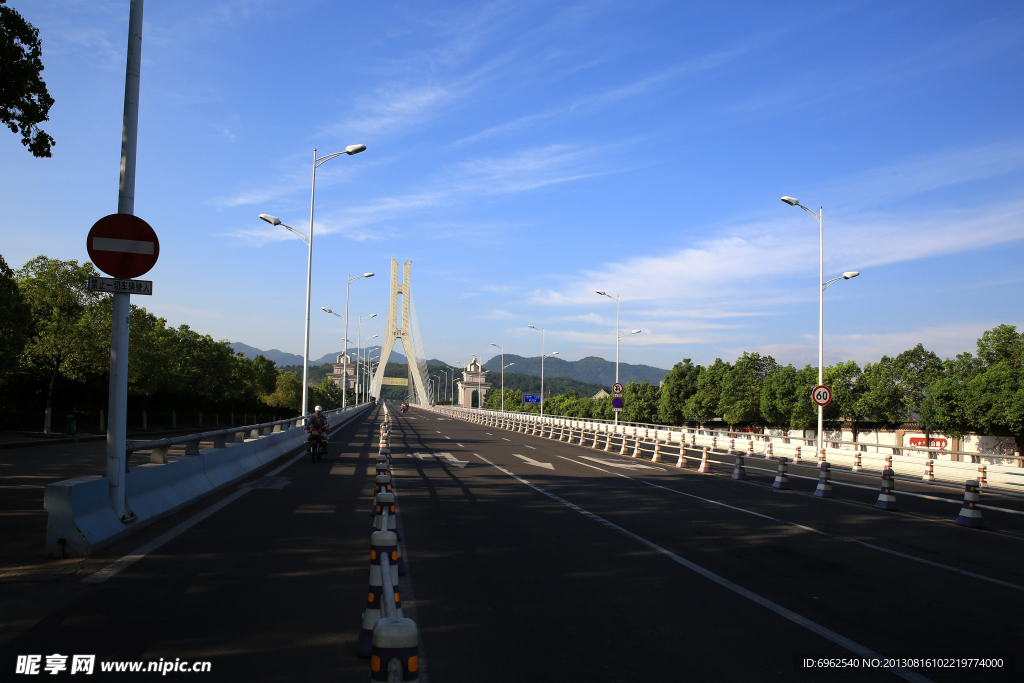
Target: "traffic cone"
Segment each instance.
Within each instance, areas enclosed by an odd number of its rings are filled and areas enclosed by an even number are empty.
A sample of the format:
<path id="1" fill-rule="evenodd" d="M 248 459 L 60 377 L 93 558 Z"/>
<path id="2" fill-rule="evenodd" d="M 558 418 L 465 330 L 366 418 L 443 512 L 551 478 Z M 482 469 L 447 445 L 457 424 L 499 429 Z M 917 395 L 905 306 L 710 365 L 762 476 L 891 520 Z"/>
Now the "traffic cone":
<path id="1" fill-rule="evenodd" d="M 899 509 L 894 492 L 894 472 L 890 469 L 885 469 L 882 473 L 882 481 L 880 494 L 876 502 L 875 507 L 883 510 L 896 511 Z"/>
<path id="2" fill-rule="evenodd" d="M 747 478 L 744 463 L 744 455 L 737 453 L 733 472 L 730 479 L 739 480 L 746 480 Z"/>
<path id="3" fill-rule="evenodd" d="M 828 462 L 823 461 L 819 467 L 820 471 L 818 484 L 813 494 L 815 496 L 825 498 L 830 498 L 834 497 L 833 491 L 830 481 L 830 466 Z"/>
<path id="4" fill-rule="evenodd" d="M 380 557 L 383 552 L 397 560 L 398 540 L 394 533 L 376 531 L 371 536 L 370 567 L 368 601 L 362 617 L 362 627 L 357 643 L 357 655 L 363 657 L 368 657 L 372 654 L 373 632 L 382 615 L 381 597 L 383 585 Z M 390 567 L 392 584 L 395 590 L 395 603 L 398 616 L 402 616 L 398 586 L 398 568 L 396 564 Z"/>
<path id="5" fill-rule="evenodd" d="M 708 447 L 704 446 L 702 452 L 702 456 L 700 465 L 698 469 L 698 473 L 711 473 L 711 469 L 708 460 Z"/>
<path id="6" fill-rule="evenodd" d="M 771 487 L 778 490 L 789 490 L 791 489 L 788 476 L 787 461 L 785 457 L 780 457 L 779 460 L 777 475 Z"/>
<path id="7" fill-rule="evenodd" d="M 415 621 L 405 618 L 383 618 L 378 621 L 372 637 L 371 660 L 371 681 L 419 681 L 418 643 L 419 637 Z"/>
<path id="8" fill-rule="evenodd" d="M 973 528 L 984 528 L 981 511 L 977 507 L 980 499 L 979 486 L 977 480 L 966 480 L 963 504 L 959 515 L 955 521 L 956 524 Z"/>

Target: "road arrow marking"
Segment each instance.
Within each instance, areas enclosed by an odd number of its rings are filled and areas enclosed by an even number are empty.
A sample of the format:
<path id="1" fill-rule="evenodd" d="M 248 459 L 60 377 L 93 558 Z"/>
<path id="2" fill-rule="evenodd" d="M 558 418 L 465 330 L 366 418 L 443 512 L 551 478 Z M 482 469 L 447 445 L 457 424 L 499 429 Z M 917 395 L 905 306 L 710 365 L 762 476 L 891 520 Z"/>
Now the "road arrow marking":
<path id="1" fill-rule="evenodd" d="M 550 463 L 539 462 L 525 456 L 517 454 L 512 454 L 516 457 L 522 459 L 525 463 L 536 466 L 552 470 L 554 469 L 554 466 Z"/>
<path id="2" fill-rule="evenodd" d="M 654 467 L 633 462 L 616 460 L 610 460 L 582 455 L 577 457 L 579 457 L 608 466 L 625 469 L 652 469 L 661 471 L 665 471 L 665 468 Z"/>
<path id="3" fill-rule="evenodd" d="M 439 453 L 434 457 L 440 458 L 444 458 L 450 462 L 444 463 L 452 465 L 460 468 L 464 468 L 468 463 L 468 461 L 459 461 L 450 453 Z"/>

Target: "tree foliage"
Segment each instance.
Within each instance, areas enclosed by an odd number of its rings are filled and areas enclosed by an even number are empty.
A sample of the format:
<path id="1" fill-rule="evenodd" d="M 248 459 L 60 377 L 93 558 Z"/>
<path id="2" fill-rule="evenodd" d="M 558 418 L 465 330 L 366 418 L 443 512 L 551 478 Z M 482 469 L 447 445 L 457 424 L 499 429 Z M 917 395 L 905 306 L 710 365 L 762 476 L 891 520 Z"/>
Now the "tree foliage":
<path id="1" fill-rule="evenodd" d="M 35 157 L 50 157 L 54 139 L 39 128 L 39 124 L 48 120 L 49 111 L 54 102 L 47 89 L 41 74 L 44 69 L 41 59 L 41 44 L 38 30 L 13 8 L 3 6 L 7 0 L 0 0 L 0 119 L 14 133 L 21 133 L 23 143 Z"/>
<path id="2" fill-rule="evenodd" d="M 25 300 L 16 280 L 14 272 L 10 269 L 5 260 L 0 255 L 0 378 L 2 378 L 15 368 L 29 338 L 29 333 L 32 323 L 32 308 Z"/>

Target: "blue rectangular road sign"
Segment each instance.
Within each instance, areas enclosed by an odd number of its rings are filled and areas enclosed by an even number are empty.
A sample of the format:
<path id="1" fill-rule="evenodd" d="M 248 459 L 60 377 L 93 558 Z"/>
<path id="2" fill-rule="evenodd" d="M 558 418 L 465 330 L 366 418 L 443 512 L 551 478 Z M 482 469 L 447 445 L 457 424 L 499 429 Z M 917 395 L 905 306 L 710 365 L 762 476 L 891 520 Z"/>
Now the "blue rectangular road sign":
<path id="1" fill-rule="evenodd" d="M 541 404 L 541 394 L 537 393 L 538 394 L 524 394 L 524 404 Z"/>

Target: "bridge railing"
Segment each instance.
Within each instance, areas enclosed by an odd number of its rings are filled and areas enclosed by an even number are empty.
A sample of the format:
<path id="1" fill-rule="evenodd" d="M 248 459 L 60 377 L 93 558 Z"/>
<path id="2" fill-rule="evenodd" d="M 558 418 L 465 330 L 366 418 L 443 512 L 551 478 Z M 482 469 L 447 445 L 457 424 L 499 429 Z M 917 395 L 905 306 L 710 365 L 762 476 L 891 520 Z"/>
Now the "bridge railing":
<path id="1" fill-rule="evenodd" d="M 586 439 L 585 445 L 602 446 L 609 451 L 621 454 L 652 455 L 664 453 L 664 448 L 677 448 L 682 456 L 686 448 L 708 448 L 713 452 L 733 452 L 765 459 L 786 458 L 790 463 L 815 466 L 823 460 L 831 464 L 834 471 L 863 472 L 879 472 L 892 468 L 900 478 L 926 481 L 961 487 L 966 479 L 977 479 L 981 486 L 1024 494 L 1024 471 L 1017 458 L 998 458 L 1010 464 L 989 464 L 987 455 L 960 451 L 942 451 L 914 447 L 878 446 L 893 453 L 867 452 L 860 449 L 865 443 L 827 441 L 823 454 L 815 452 L 814 440 L 790 438 L 786 444 L 781 437 L 752 433 L 646 424 L 614 424 L 610 421 L 474 409 L 462 407 L 435 407 L 434 410 L 478 420 L 507 421 L 516 429 L 551 438 L 576 442 Z M 972 457 L 958 461 L 950 459 L 951 454 Z"/>
<path id="2" fill-rule="evenodd" d="M 244 426 L 232 427 L 211 431 L 142 442 L 130 442 L 126 444 L 125 471 L 129 471 L 129 461 L 134 453 L 149 451 L 150 455 L 149 464 L 167 464 L 168 451 L 175 446 L 185 444 L 184 456 L 198 455 L 201 442 L 212 442 L 212 448 L 226 448 L 229 444 L 240 443 L 248 439 L 257 439 L 262 436 L 281 432 L 298 427 L 300 422 L 304 424 L 305 417 L 295 417 L 286 419 Z M 330 419 L 343 413 L 343 409 L 336 409 L 323 412 Z M 367 404 L 348 407 L 349 412 L 360 409 Z"/>

